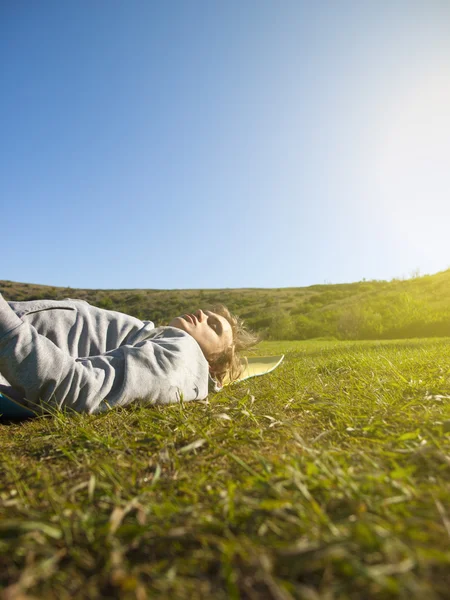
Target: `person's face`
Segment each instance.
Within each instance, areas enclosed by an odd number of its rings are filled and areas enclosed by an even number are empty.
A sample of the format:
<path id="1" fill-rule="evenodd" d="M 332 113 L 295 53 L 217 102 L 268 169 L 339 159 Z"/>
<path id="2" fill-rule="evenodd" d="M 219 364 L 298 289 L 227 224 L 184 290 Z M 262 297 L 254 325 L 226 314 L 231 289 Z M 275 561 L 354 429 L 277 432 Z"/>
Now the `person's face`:
<path id="1" fill-rule="evenodd" d="M 193 313 L 187 313 L 172 320 L 169 325 L 183 330 L 190 334 L 197 342 L 201 348 L 207 360 L 228 348 L 233 343 L 232 329 L 230 324 L 225 318 L 210 311 L 203 311 L 200 308 Z"/>

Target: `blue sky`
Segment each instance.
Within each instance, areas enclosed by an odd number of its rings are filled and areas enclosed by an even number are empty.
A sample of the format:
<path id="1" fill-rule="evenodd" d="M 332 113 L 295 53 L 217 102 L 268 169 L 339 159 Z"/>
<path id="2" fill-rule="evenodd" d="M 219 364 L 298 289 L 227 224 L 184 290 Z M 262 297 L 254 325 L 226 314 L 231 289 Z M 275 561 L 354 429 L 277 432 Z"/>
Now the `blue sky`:
<path id="1" fill-rule="evenodd" d="M 450 3 L 445 0 L 327 1 L 230 0 L 150 1 L 128 0 L 26 1 L 4 0 L 0 5 L 0 189 L 2 240 L 0 279 L 63 286 L 94 288 L 164 288 L 281 287 L 409 276 L 414 271 L 433 273 L 450 267 Z"/>

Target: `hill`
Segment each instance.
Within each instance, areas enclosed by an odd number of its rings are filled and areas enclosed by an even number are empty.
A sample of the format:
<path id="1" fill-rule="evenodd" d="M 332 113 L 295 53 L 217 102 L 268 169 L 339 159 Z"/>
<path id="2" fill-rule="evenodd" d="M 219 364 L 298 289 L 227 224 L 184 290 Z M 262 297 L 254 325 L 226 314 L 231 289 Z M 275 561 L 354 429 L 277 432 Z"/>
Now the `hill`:
<path id="1" fill-rule="evenodd" d="M 49 286 L 8 281 L 0 281 L 0 291 L 7 300 L 18 301 L 47 298 L 51 299 L 78 298 L 100 307 L 125 312 L 142 319 L 149 319 L 158 324 L 166 324 L 175 316 L 199 307 L 207 307 L 220 302 L 245 319 L 248 325 L 268 339 L 307 339 L 319 337 L 333 337 L 339 339 L 393 339 L 397 338 L 450 336 L 450 269 L 439 273 L 405 280 L 379 281 L 364 281 L 346 284 L 331 284 L 294 288 L 259 289 L 255 288 L 233 289 L 164 290 L 140 289 L 99 290 Z"/>

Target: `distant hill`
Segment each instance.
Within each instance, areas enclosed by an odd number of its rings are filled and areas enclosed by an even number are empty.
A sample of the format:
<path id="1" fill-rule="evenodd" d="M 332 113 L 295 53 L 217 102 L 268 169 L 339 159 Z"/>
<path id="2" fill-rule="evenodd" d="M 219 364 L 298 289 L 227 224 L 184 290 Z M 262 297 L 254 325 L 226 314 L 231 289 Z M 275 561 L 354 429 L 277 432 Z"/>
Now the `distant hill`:
<path id="1" fill-rule="evenodd" d="M 53 299 L 76 298 L 83 299 L 96 306 L 128 313 L 142 319 L 149 319 L 160 325 L 166 324 L 175 316 L 200 307 L 206 308 L 216 303 L 223 303 L 246 320 L 247 324 L 268 339 L 306 339 L 318 337 L 334 337 L 340 339 L 390 339 L 412 337 L 431 337 L 450 336 L 450 269 L 439 273 L 405 280 L 381 281 L 364 281 L 346 284 L 315 285 L 303 288 L 186 290 L 164 290 L 136 289 L 102 290 L 67 288 L 4 281 L 0 281 L 0 291 L 6 300 L 17 301 L 48 298 Z"/>

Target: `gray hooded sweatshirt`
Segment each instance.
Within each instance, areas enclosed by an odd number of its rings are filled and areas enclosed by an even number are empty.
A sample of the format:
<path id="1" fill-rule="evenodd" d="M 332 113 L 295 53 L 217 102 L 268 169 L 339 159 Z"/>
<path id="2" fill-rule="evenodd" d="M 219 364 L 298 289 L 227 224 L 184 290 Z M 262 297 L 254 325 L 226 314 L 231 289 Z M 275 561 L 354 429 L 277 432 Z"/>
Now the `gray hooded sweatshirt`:
<path id="1" fill-rule="evenodd" d="M 115 406 L 126 406 L 133 402 L 144 404 L 165 404 L 206 398 L 208 394 L 209 372 L 208 363 L 194 338 L 182 330 L 171 327 L 155 327 L 151 321 L 143 321 L 119 312 L 99 309 L 82 300 L 6 302 L 0 293 L 0 390 L 21 401 L 25 405 L 39 412 L 42 407 L 63 408 L 94 414 L 103 412 Z"/>

